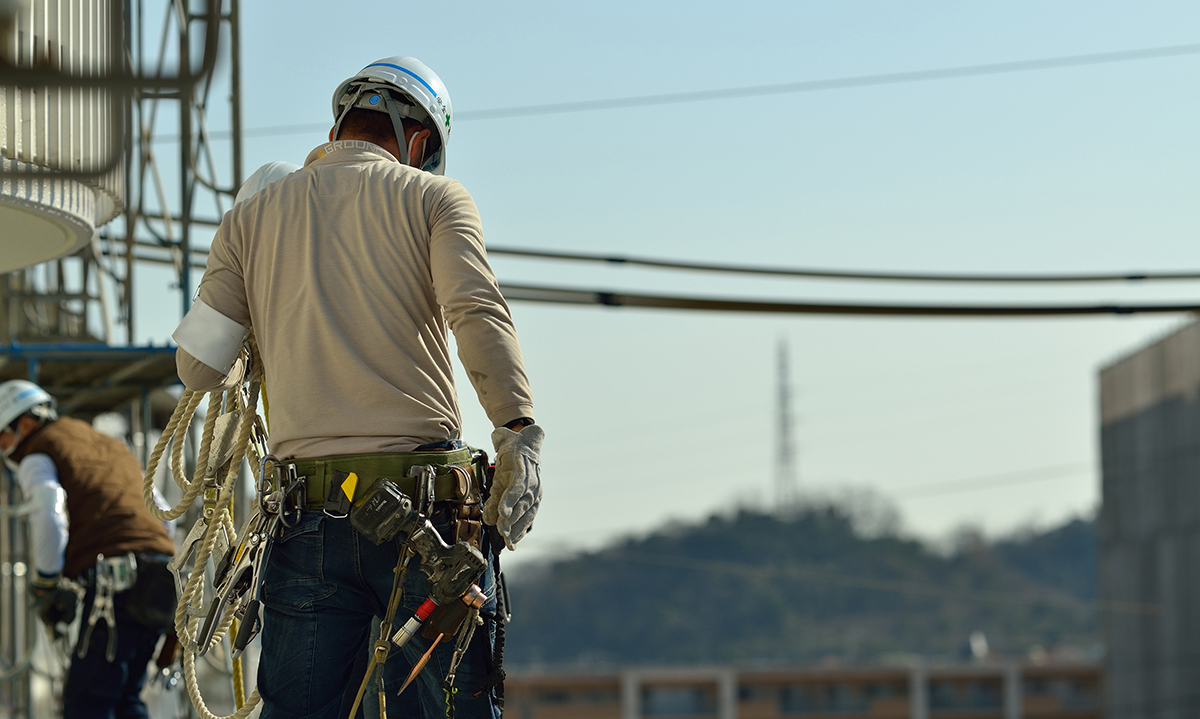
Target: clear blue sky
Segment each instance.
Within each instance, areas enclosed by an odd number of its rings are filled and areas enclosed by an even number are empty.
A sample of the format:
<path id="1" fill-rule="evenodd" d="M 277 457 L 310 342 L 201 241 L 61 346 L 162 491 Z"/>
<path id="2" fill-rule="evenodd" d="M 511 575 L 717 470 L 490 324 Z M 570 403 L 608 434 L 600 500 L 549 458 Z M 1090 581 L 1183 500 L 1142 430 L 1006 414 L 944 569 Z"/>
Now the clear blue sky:
<path id="1" fill-rule="evenodd" d="M 1199 56 L 860 89 L 740 99 L 722 98 L 721 88 L 1073 55 L 1199 42 L 1200 6 L 1181 2 L 785 2 L 429 3 L 360 2 L 339 7 L 299 0 L 243 3 L 243 80 L 246 127 L 330 121 L 330 95 L 337 83 L 375 59 L 399 53 L 417 56 L 442 75 L 458 112 L 519 105 L 713 89 L 712 102 L 456 124 L 449 149 L 448 174 L 462 181 L 480 205 L 488 242 L 537 248 L 624 253 L 712 261 L 875 269 L 1016 272 L 1200 268 L 1194 240 L 1200 220 Z M 546 500 L 525 554 L 606 539 L 771 496 L 775 346 L 782 337 L 791 345 L 802 488 L 819 493 L 866 486 L 897 500 L 909 531 L 931 537 L 972 522 L 994 533 L 1092 510 L 1098 502 L 1097 368 L 1182 321 L 1183 317 L 965 321 L 773 317 L 514 304 L 514 311 L 547 440 L 544 462 Z M 1197 298 L 1200 284 L 1055 288 L 937 287 L 749 279 L 496 259 L 501 281 L 733 297 L 955 301 L 1129 301 Z M 1039 482 L 925 498 L 907 496 L 919 484 L 1065 465 L 1083 469 Z M 247 172 L 268 160 L 302 161 L 324 132 L 247 139 Z M 148 273 L 141 283 L 142 339 L 165 340 L 178 319 Z M 467 383 L 460 382 L 468 440 L 486 444 L 489 428 Z"/>

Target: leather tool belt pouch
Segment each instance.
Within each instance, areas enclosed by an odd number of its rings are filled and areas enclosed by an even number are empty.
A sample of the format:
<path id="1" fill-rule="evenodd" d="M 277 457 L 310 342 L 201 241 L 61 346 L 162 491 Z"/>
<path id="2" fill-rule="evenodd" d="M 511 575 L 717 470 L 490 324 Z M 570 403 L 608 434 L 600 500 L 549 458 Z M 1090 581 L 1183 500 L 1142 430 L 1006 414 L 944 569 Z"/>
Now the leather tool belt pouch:
<path id="1" fill-rule="evenodd" d="M 171 558 L 162 555 L 140 554 L 137 558 L 137 575 L 135 583 L 129 590 L 127 604 L 128 613 L 133 620 L 145 626 L 160 629 L 171 629 L 174 625 L 177 601 L 174 575 L 167 566 Z"/>
<path id="2" fill-rule="evenodd" d="M 450 468 L 458 475 L 461 502 L 449 505 L 451 534 L 450 543 L 453 544 L 459 541 L 465 541 L 477 550 L 481 550 L 482 528 L 482 500 L 479 480 L 474 470 L 475 464 L 465 466 L 457 465 Z"/>

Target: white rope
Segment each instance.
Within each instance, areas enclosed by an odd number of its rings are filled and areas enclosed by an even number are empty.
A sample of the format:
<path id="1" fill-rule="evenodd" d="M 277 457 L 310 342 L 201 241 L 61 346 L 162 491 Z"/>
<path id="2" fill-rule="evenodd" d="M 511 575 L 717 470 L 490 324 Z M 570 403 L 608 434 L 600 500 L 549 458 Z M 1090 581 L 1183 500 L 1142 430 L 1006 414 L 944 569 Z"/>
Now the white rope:
<path id="1" fill-rule="evenodd" d="M 226 395 L 220 391 L 210 393 L 208 408 L 193 479 L 188 481 L 182 469 L 185 440 L 193 418 L 203 398 L 203 393 L 186 390 L 181 397 L 171 418 L 149 460 L 144 478 L 143 500 L 152 514 L 162 520 L 175 519 L 184 514 L 204 489 L 206 480 L 218 489 L 216 504 L 211 516 L 203 517 L 208 521 L 191 572 L 178 601 L 174 625 L 183 650 L 184 677 L 189 696 L 201 719 L 245 719 L 258 705 L 260 696 L 256 688 L 244 705 L 231 715 L 219 717 L 210 711 L 201 695 L 196 675 L 195 660 L 200 650 L 196 643 L 203 598 L 204 571 L 221 530 L 228 534 L 230 546 L 236 546 L 237 538 L 229 508 L 242 462 L 246 454 L 257 409 L 258 394 L 252 393 L 245 405 L 238 407 L 239 388 L 235 387 Z M 209 467 L 215 424 L 224 404 L 241 412 L 238 440 L 232 458 L 220 467 Z M 153 497 L 154 481 L 162 456 L 169 442 L 174 442 L 172 449 L 172 478 L 185 493 L 178 506 L 168 510 L 159 509 Z M 250 337 L 250 382 L 260 381 L 262 370 L 253 336 Z M 216 644 L 222 640 L 234 618 L 231 605 L 226 611 L 211 641 Z"/>

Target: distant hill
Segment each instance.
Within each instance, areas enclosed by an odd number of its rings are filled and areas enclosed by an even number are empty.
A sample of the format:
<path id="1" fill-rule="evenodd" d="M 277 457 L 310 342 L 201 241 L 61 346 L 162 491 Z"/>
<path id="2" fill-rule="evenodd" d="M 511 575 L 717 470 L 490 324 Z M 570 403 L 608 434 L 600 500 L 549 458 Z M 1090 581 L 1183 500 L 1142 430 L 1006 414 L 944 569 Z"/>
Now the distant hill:
<path id="1" fill-rule="evenodd" d="M 997 542 L 991 547 L 1005 563 L 1036 582 L 1088 600 L 1095 600 L 1098 596 L 1098 548 L 1095 522 L 1091 520 L 1075 519 L 1059 527 L 1040 533 L 1030 533 L 1021 537 Z"/>
<path id="2" fill-rule="evenodd" d="M 749 511 L 674 528 L 522 572 L 510 587 L 515 617 L 508 633 L 506 660 L 512 666 L 558 666 L 597 667 L 634 664 L 856 664 L 888 661 L 907 654 L 946 659 L 960 657 L 972 631 L 984 631 L 993 653 L 1022 656 L 1034 649 L 1093 648 L 1097 644 L 1098 618 L 1095 610 L 1097 559 L 1094 522 L 1078 519 L 1055 529 L 994 542 L 961 542 L 954 552 L 939 552 L 919 542 L 890 534 L 867 536 L 856 530 L 851 511 L 831 504 L 806 507 L 786 516 Z"/>

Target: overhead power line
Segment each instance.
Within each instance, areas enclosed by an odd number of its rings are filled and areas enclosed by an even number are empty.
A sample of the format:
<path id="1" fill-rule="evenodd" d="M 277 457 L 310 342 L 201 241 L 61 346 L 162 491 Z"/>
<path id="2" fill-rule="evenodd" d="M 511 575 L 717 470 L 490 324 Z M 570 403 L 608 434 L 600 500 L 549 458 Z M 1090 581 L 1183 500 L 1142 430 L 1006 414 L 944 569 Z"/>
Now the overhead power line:
<path id="1" fill-rule="evenodd" d="M 488 246 L 488 254 L 504 255 L 543 259 L 588 262 L 708 272 L 754 274 L 787 277 L 799 277 L 823 279 L 915 282 L 980 283 L 1085 283 L 1127 281 L 1163 281 L 1200 280 L 1200 271 L 1154 272 L 1032 274 L 934 273 L 926 272 L 889 272 L 746 265 L 695 262 L 617 255 L 558 251 L 547 251 L 501 246 Z"/>
<path id="2" fill-rule="evenodd" d="M 894 490 L 895 494 L 899 500 L 915 499 L 1015 485 L 1081 475 L 1093 470 L 1091 463 L 1075 463 L 1073 464 L 1055 465 L 1013 472 L 961 479 L 936 482 L 907 487 L 901 487 Z"/>
<path id="3" fill-rule="evenodd" d="M 901 84 L 1119 63 L 1187 56 L 1200 54 L 1200 44 L 1186 44 L 1141 49 L 951 67 L 936 69 L 865 75 L 839 78 L 634 96 L 461 111 L 455 114 L 458 121 L 488 120 L 724 100 L 748 97 L 789 94 Z M 326 131 L 331 126 L 330 122 L 281 125 L 244 129 L 243 137 L 270 136 Z M 217 130 L 209 133 L 210 139 L 228 139 L 232 132 Z M 178 136 L 164 134 L 155 136 L 155 142 L 178 141 Z"/>
<path id="4" fill-rule="evenodd" d="M 822 80 L 816 80 L 615 98 L 532 105 L 462 112 L 459 118 L 482 120 L 697 102 L 769 95 L 788 94 L 920 82 L 1117 63 L 1200 54 L 1200 43 L 1142 49 L 952 67 L 937 69 L 866 75 Z"/>
<path id="5" fill-rule="evenodd" d="M 1105 314 L 1164 313 L 1200 312 L 1200 302 L 1177 304 L 1123 305 L 912 305 L 886 304 L 848 304 L 805 302 L 790 302 L 650 295 L 594 290 L 504 284 L 500 285 L 504 297 L 509 300 L 581 305 L 591 304 L 680 310 L 878 316 L 973 317 L 1070 316 Z"/>
<path id="6" fill-rule="evenodd" d="M 784 267 L 710 263 L 619 255 L 541 250 L 489 245 L 486 251 L 491 255 L 502 255 L 541 259 L 600 263 L 627 266 L 642 266 L 662 269 L 823 279 L 872 281 L 1011 284 L 1188 281 L 1200 280 L 1200 271 L 1153 272 L 1133 271 L 1109 273 L 1052 273 L 1008 274 L 865 271 L 861 270 Z M 220 221 L 199 219 L 201 223 L 217 226 Z M 205 248 L 193 248 L 192 253 L 208 254 Z"/>
<path id="7" fill-rule="evenodd" d="M 669 296 L 582 289 L 501 283 L 502 294 L 507 300 L 579 305 L 591 304 L 702 311 L 720 311 L 772 313 L 881 316 L 989 316 L 993 317 L 1042 316 L 1075 316 L 1079 315 L 1200 312 L 1200 303 L 1129 305 L 1106 304 L 1098 305 L 920 305 L 798 302 Z M 169 263 L 173 259 L 139 256 L 147 261 Z M 194 258 L 193 267 L 204 268 L 203 261 Z M 206 250 L 194 248 L 193 253 L 199 256 L 207 254 Z M 676 263 L 681 267 L 692 269 L 688 263 Z M 489 252 L 498 253 L 493 247 Z"/>

